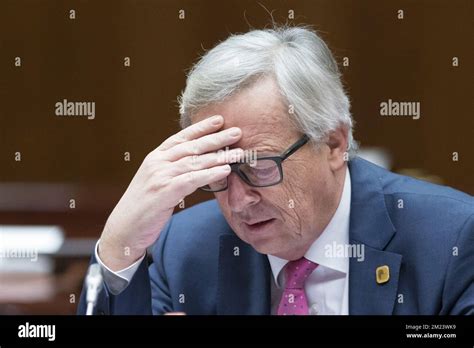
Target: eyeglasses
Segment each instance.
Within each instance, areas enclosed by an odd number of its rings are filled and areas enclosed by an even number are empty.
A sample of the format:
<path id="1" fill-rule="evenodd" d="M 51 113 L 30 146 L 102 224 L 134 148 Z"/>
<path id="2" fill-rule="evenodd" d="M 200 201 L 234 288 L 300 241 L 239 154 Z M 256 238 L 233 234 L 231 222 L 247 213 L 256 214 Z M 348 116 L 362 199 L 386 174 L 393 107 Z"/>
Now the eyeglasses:
<path id="1" fill-rule="evenodd" d="M 258 158 L 252 161 L 234 163 L 230 164 L 231 169 L 231 173 L 236 173 L 247 185 L 254 187 L 265 187 L 277 185 L 282 182 L 283 178 L 282 162 L 288 158 L 309 141 L 309 137 L 306 134 L 279 156 L 269 156 Z M 228 187 L 228 177 L 225 178 L 202 187 L 200 189 L 210 192 L 220 192 L 226 190 Z"/>

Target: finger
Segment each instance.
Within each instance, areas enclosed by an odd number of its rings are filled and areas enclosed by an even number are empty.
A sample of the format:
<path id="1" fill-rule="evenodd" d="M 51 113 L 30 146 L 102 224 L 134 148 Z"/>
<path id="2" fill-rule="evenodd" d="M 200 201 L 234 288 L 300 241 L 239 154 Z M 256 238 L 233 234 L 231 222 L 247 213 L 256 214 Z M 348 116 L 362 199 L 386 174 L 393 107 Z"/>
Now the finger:
<path id="1" fill-rule="evenodd" d="M 210 183 L 221 180 L 225 178 L 230 174 L 231 170 L 230 166 L 227 164 L 223 165 L 196 171 L 188 172 L 173 178 L 172 181 L 171 187 L 179 196 L 184 197 L 192 193 L 200 187 L 204 186 Z"/>
<path id="2" fill-rule="evenodd" d="M 223 126 L 224 121 L 223 117 L 219 115 L 217 115 L 207 118 L 188 127 L 173 135 L 164 141 L 156 150 L 164 151 L 169 149 L 176 145 L 196 139 L 208 134 L 215 132 Z"/>
<path id="3" fill-rule="evenodd" d="M 241 128 L 234 127 L 211 134 L 183 143 L 176 145 L 164 153 L 164 158 L 170 161 L 175 161 L 186 156 L 195 155 L 199 155 L 210 152 L 213 152 L 235 143 L 241 138 L 242 134 Z"/>
<path id="4" fill-rule="evenodd" d="M 216 166 L 221 165 L 228 163 L 234 163 L 239 161 L 243 158 L 244 154 L 243 150 L 239 148 L 228 150 L 209 153 L 201 155 L 186 156 L 173 163 L 171 171 L 170 176 L 173 177 L 192 171 L 196 171 L 209 168 Z"/>

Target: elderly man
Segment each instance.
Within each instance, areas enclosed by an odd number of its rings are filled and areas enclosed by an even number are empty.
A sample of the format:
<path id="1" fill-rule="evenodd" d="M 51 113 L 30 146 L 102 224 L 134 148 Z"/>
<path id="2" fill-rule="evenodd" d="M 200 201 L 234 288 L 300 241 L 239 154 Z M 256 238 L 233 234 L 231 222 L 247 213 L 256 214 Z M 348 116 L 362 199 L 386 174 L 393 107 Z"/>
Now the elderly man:
<path id="1" fill-rule="evenodd" d="M 329 314 L 474 314 L 474 206 L 472 197 L 461 192 L 394 174 L 356 157 L 349 100 L 343 89 L 337 65 L 325 43 L 310 29 L 298 27 L 282 27 L 232 36 L 208 52 L 191 70 L 179 104 L 183 130 L 166 140 L 146 157 L 125 193 L 109 217 L 92 260 L 101 265 L 105 286 L 99 296 L 95 313 L 110 314 L 161 314 L 169 312 L 184 312 L 188 314 L 269 314 L 286 315 Z M 214 192 L 216 199 L 172 215 L 175 205 L 198 188 Z M 252 161 L 245 160 L 245 151 L 256 151 L 258 157 Z M 151 266 L 145 259 L 146 249 L 153 245 Z M 83 294 L 78 313 L 85 313 L 85 299 Z"/>

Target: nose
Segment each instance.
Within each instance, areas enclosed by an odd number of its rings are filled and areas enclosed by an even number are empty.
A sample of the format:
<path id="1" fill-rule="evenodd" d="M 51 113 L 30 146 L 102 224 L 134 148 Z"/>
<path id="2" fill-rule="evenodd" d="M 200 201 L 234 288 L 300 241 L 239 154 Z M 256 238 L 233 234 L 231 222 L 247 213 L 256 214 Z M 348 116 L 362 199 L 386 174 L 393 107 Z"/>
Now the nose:
<path id="1" fill-rule="evenodd" d="M 259 202 L 260 198 L 259 194 L 248 185 L 239 178 L 237 174 L 232 173 L 227 177 L 228 183 L 227 193 L 228 195 L 228 202 L 229 206 L 234 213 L 240 213 L 250 206 L 255 204 Z"/>

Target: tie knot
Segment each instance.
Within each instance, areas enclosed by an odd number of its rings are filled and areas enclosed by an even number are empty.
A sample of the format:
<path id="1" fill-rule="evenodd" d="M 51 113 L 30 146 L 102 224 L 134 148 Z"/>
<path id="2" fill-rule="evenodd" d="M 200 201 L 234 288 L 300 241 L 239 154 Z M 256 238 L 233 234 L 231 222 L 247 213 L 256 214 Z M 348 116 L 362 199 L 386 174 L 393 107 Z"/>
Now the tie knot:
<path id="1" fill-rule="evenodd" d="M 302 289 L 306 280 L 309 276 L 315 269 L 319 264 L 310 261 L 303 257 L 303 258 L 289 262 L 285 267 L 286 282 L 285 287 L 287 289 Z"/>

